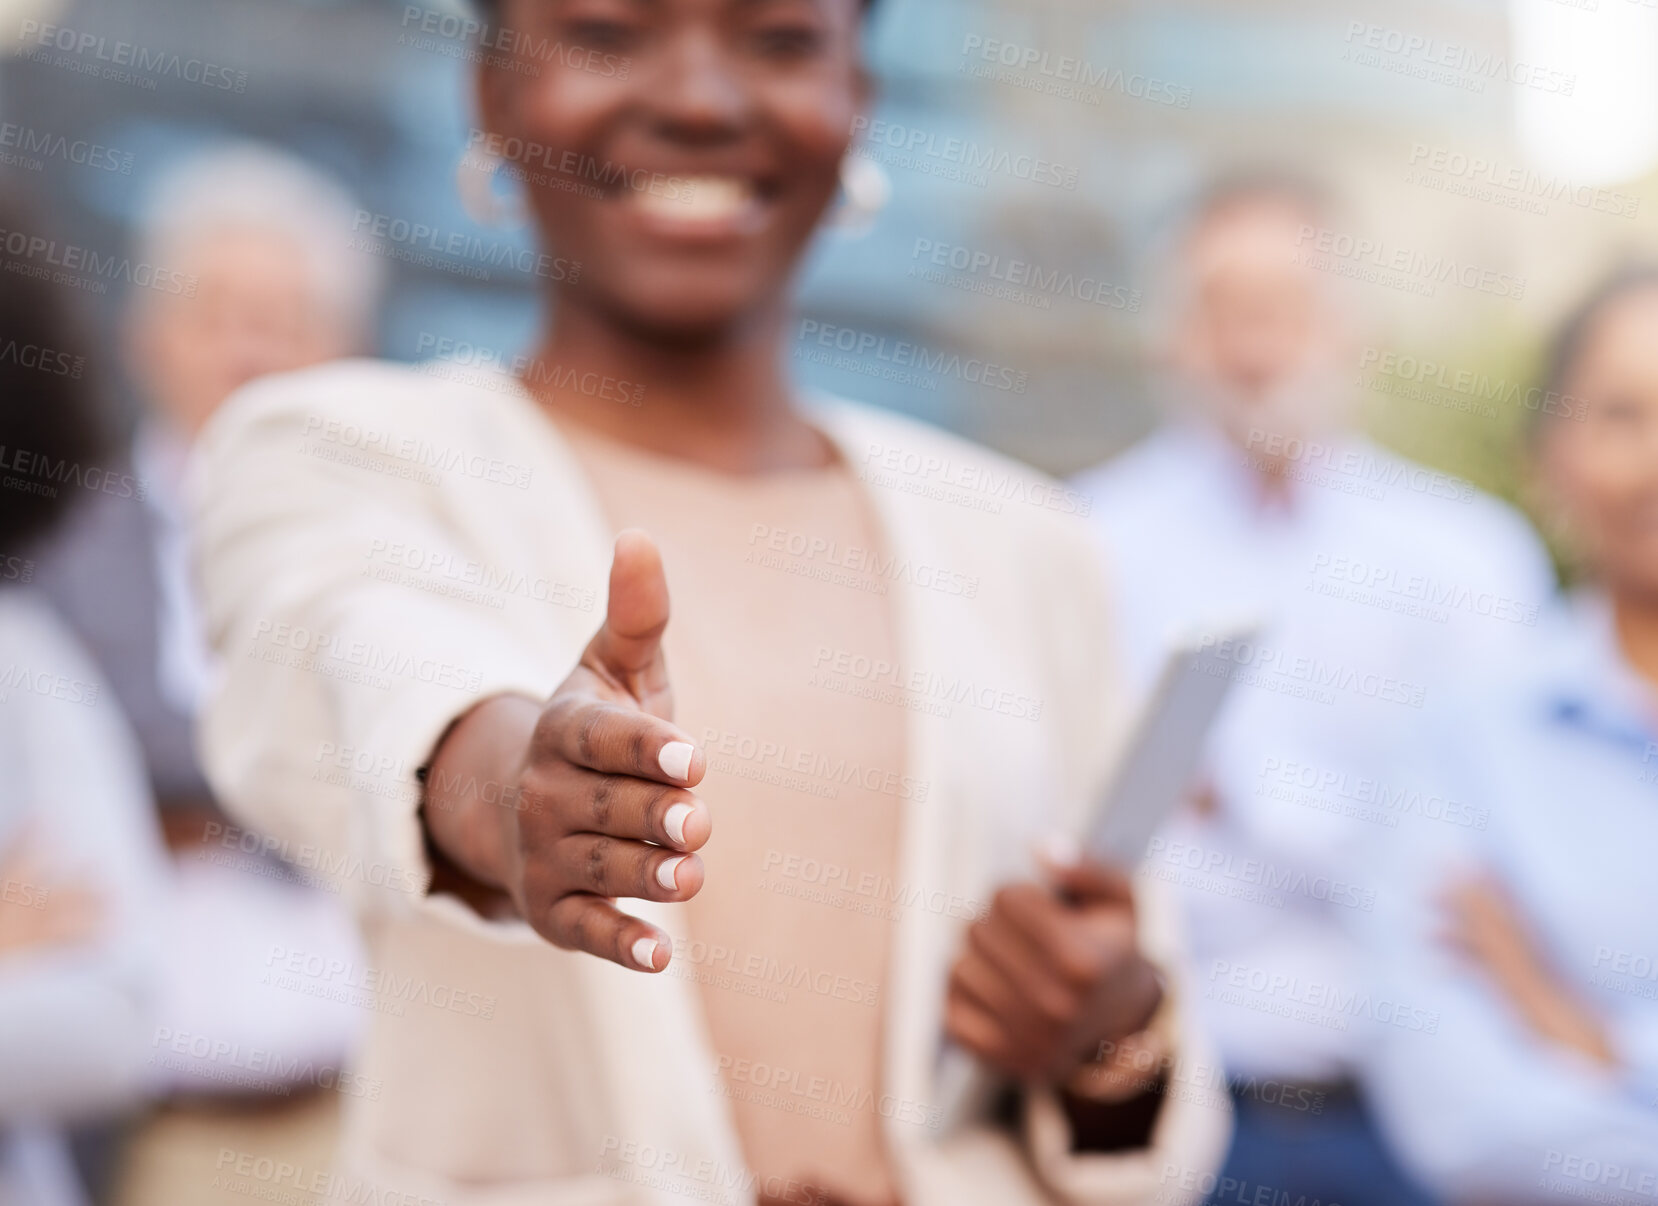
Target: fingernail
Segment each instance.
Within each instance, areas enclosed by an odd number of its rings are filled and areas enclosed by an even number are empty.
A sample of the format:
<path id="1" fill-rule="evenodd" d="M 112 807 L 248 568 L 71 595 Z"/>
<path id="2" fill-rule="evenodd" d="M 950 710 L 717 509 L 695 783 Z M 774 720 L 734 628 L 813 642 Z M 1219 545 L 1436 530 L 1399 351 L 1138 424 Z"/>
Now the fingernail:
<path id="1" fill-rule="evenodd" d="M 664 745 L 659 754 L 659 764 L 663 772 L 671 778 L 681 781 L 687 780 L 695 747 L 688 743 L 675 741 Z"/>
<path id="2" fill-rule="evenodd" d="M 672 891 L 677 889 L 676 872 L 678 865 L 685 861 L 685 856 L 680 856 L 666 861 L 659 865 L 656 871 L 656 879 L 663 888 Z"/>
<path id="3" fill-rule="evenodd" d="M 654 954 L 658 944 L 654 938 L 644 937 L 637 940 L 631 948 L 631 953 L 636 962 L 641 966 L 650 970 L 654 970 Z"/>
<path id="4" fill-rule="evenodd" d="M 675 804 L 668 809 L 663 818 L 663 827 L 673 841 L 683 844 L 685 840 L 684 830 L 685 822 L 695 809 L 690 805 L 682 802 Z"/>
<path id="5" fill-rule="evenodd" d="M 1080 862 L 1082 855 L 1080 846 L 1074 838 L 1062 832 L 1055 832 L 1044 838 L 1041 844 L 1041 851 L 1048 861 L 1056 866 L 1064 868 L 1072 867 Z"/>

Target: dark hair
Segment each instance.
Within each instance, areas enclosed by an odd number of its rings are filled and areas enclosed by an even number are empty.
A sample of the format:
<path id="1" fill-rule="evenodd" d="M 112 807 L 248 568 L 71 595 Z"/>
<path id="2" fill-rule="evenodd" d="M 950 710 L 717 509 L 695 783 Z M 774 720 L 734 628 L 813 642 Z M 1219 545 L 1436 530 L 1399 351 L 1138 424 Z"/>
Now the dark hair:
<path id="1" fill-rule="evenodd" d="M 1551 340 L 1546 353 L 1541 384 L 1542 400 L 1565 397 L 1567 383 L 1577 370 L 1595 329 L 1610 310 L 1633 295 L 1658 290 L 1658 264 L 1631 264 L 1622 267 L 1602 279 L 1564 317 Z M 1532 412 L 1529 433 L 1534 439 L 1546 429 L 1549 418 L 1570 412 L 1571 408 L 1539 404 Z"/>
<path id="2" fill-rule="evenodd" d="M 85 353 L 88 346 L 66 295 L 67 286 L 52 282 L 49 261 L 39 244 L 52 238 L 19 198 L 0 191 L 0 228 L 11 236 L 0 245 L 0 554 L 10 555 L 47 531 L 76 498 L 77 488 L 107 448 L 105 431 L 89 380 Z"/>

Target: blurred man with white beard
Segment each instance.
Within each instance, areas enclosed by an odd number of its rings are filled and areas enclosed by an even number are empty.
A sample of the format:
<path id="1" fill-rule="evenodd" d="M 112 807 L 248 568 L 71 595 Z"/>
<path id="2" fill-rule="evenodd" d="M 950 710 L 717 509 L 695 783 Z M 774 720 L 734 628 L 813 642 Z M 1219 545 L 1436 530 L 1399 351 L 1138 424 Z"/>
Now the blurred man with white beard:
<path id="1" fill-rule="evenodd" d="M 1477 818 L 1389 772 L 1388 755 L 1419 726 L 1425 700 L 1441 696 L 1460 649 L 1495 646 L 1533 622 L 1553 583 L 1541 546 L 1514 512 L 1459 480 L 1391 455 L 1352 429 L 1357 324 L 1343 283 L 1308 260 L 1309 234 L 1333 225 L 1320 192 L 1291 179 L 1261 176 L 1220 184 L 1200 200 L 1178 246 L 1159 365 L 1170 404 L 1167 424 L 1138 447 L 1079 478 L 1114 587 L 1121 661 L 1144 690 L 1171 639 L 1249 616 L 1265 623 L 1257 639 L 1223 649 L 1233 667 L 1234 689 L 1209 743 L 1203 784 L 1191 809 L 1157 837 L 1142 873 L 1179 883 L 1187 909 L 1200 1005 L 1219 1043 L 1239 1122 L 1221 1185 L 1278 1199 L 1395 1206 L 1423 1201 L 1377 1138 L 1355 1079 L 1365 1048 L 1391 1028 L 1431 1029 L 1433 1019 L 1371 992 L 1355 924 L 1387 889 L 1373 871 L 1381 836 L 1392 829 L 1473 823 Z"/>

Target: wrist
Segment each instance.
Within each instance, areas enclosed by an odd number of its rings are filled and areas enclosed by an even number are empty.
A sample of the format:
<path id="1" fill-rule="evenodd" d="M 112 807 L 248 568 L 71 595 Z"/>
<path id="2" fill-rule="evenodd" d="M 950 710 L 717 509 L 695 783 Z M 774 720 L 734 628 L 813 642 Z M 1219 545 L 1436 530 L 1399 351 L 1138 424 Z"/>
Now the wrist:
<path id="1" fill-rule="evenodd" d="M 425 772 L 421 817 L 430 846 L 451 868 L 485 888 L 512 895 L 520 785 L 526 756 L 541 706 L 524 696 L 504 695 L 485 700 L 461 716 L 442 738 Z"/>

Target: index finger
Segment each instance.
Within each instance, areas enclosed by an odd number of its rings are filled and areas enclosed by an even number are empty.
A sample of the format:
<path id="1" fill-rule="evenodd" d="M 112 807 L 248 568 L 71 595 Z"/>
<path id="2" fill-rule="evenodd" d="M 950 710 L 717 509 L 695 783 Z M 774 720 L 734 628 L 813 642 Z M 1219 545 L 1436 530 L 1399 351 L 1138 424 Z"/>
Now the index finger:
<path id="1" fill-rule="evenodd" d="M 628 775 L 675 786 L 695 786 L 706 772 L 706 756 L 676 726 L 655 716 L 620 704 L 571 697 L 548 706 L 538 722 L 533 742 L 538 749 L 549 750 L 571 763 L 600 773 Z"/>

